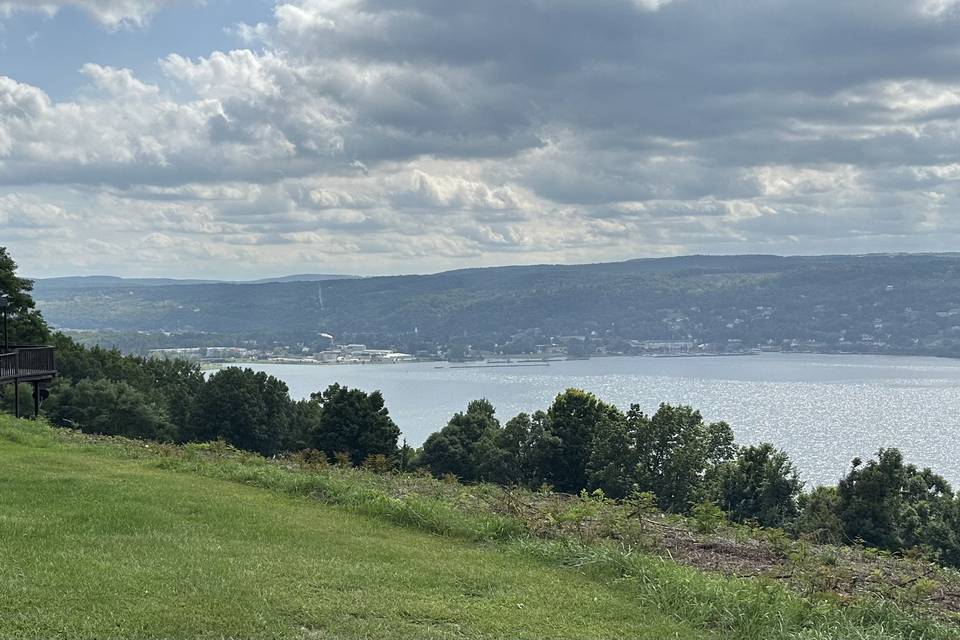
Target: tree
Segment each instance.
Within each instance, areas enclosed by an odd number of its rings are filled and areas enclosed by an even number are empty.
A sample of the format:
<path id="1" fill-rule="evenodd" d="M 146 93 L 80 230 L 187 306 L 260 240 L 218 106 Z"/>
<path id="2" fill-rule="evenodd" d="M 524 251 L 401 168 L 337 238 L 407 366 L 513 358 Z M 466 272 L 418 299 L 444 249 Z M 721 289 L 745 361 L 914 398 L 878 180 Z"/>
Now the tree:
<path id="1" fill-rule="evenodd" d="M 455 414 L 444 428 L 430 436 L 424 444 L 419 462 L 437 476 L 451 474 L 466 482 L 492 482 L 507 485 L 521 483 L 525 478 L 525 460 L 530 430 L 530 417 L 522 413 L 502 427 L 495 415 L 495 409 L 489 401 L 483 399 L 470 402 L 465 412 Z"/>
<path id="2" fill-rule="evenodd" d="M 166 415 L 180 434 L 188 430 L 196 397 L 206 382 L 198 364 L 180 359 L 152 359 L 130 358 L 133 362 L 135 370 L 141 373 L 141 384 L 146 384 L 147 388 L 139 387 L 157 404 L 165 408 Z"/>
<path id="3" fill-rule="evenodd" d="M 221 438 L 238 448 L 267 455 L 273 455 L 286 449 L 290 431 L 290 419 L 292 406 L 285 383 L 263 372 L 230 367 L 213 374 L 196 394 L 189 427 L 183 436 L 184 440 L 207 441 Z"/>
<path id="4" fill-rule="evenodd" d="M 0 294 L 5 294 L 9 297 L 10 305 L 7 312 L 10 319 L 8 324 L 9 340 L 10 344 L 37 345 L 44 344 L 49 338 L 50 332 L 40 313 L 35 308 L 35 304 L 30 294 L 33 288 L 33 283 L 29 279 L 21 278 L 16 275 L 17 266 L 5 247 L 0 247 Z"/>
<path id="5" fill-rule="evenodd" d="M 475 400 L 469 403 L 465 412 L 455 414 L 441 430 L 431 435 L 423 445 L 423 453 L 420 458 L 422 464 L 435 475 L 439 476 L 451 473 L 465 482 L 476 482 L 482 479 L 480 469 L 481 441 L 488 432 L 499 430 L 500 424 L 496 417 L 493 405 L 487 400 Z"/>
<path id="6" fill-rule="evenodd" d="M 321 410 L 317 425 L 306 437 L 309 447 L 323 451 L 331 457 L 338 453 L 348 453 L 353 464 L 359 466 L 371 455 L 381 454 L 393 458 L 397 455 L 400 430 L 389 415 L 380 390 L 370 393 L 333 383 L 324 392 L 311 394 L 311 401 L 318 404 Z"/>
<path id="7" fill-rule="evenodd" d="M 204 383 L 204 377 L 198 364 L 181 359 L 154 359 L 125 355 L 116 349 L 107 349 L 97 346 L 87 348 L 61 333 L 52 335 L 52 343 L 55 347 L 59 374 L 53 392 L 54 398 L 65 386 L 83 379 L 121 381 L 128 383 L 158 405 L 164 408 L 171 422 L 182 432 L 188 432 L 195 397 Z"/>
<path id="8" fill-rule="evenodd" d="M 622 419 L 622 414 L 614 407 L 598 400 L 594 395 L 578 389 L 569 389 L 557 396 L 554 402 L 544 416 L 541 424 L 535 425 L 531 432 L 530 457 L 533 464 L 533 478 L 549 484 L 561 491 L 575 494 L 589 485 L 588 470 L 591 447 L 596 432 L 605 421 Z"/>
<path id="9" fill-rule="evenodd" d="M 10 345 L 40 345 L 45 343 L 49 337 L 49 330 L 40 313 L 35 310 L 35 304 L 30 294 L 33 284 L 30 280 L 16 276 L 17 265 L 4 247 L 0 247 L 0 295 L 6 294 L 9 298 L 8 319 L 8 340 Z M 0 387 L 0 409 L 12 413 L 14 408 L 14 386 Z M 21 401 L 26 399 L 29 407 L 28 391 L 21 388 Z M 0 349 L 4 337 L 0 335 Z"/>
<path id="10" fill-rule="evenodd" d="M 865 466 L 859 458 L 853 461 L 851 471 L 838 484 L 839 512 L 847 537 L 852 540 L 858 538 L 873 546 L 891 549 L 901 548 L 903 542 L 897 522 L 903 504 L 902 489 L 907 479 L 902 455 L 898 449 L 880 449 L 877 461 L 870 460 Z"/>
<path id="11" fill-rule="evenodd" d="M 535 487 L 543 485 L 550 485 L 554 480 L 551 470 L 556 460 L 560 457 L 563 443 L 561 439 L 550 430 L 548 416 L 545 411 L 540 410 L 535 412 L 526 423 L 520 423 L 528 432 L 525 450 L 525 468 L 529 484 Z"/>
<path id="12" fill-rule="evenodd" d="M 482 468 L 483 475 L 491 481 L 509 485 L 520 484 L 527 484 L 530 478 L 529 469 L 529 456 L 530 440 L 534 422 L 528 414 L 520 413 L 505 424 L 496 434 L 495 443 L 497 450 L 497 459 L 488 458 Z"/>
<path id="13" fill-rule="evenodd" d="M 705 423 L 700 413 L 687 406 L 674 406 L 662 404 L 653 416 L 647 416 L 638 405 L 632 405 L 627 414 L 607 413 L 604 420 L 598 422 L 591 445 L 589 463 L 587 468 L 590 485 L 614 497 L 624 497 L 634 490 L 654 493 L 661 508 L 668 511 L 685 512 L 695 503 L 710 497 L 705 485 L 718 466 L 734 456 L 733 432 L 725 422 Z"/>
<path id="14" fill-rule="evenodd" d="M 311 435 L 319 429 L 323 411 L 320 403 L 311 399 L 295 401 L 291 408 L 290 425 L 286 448 L 291 451 L 298 451 L 311 448 Z"/>
<path id="15" fill-rule="evenodd" d="M 172 441 L 176 435 L 176 427 L 169 422 L 162 408 L 152 402 L 143 394 L 124 382 L 116 382 L 105 380 L 83 380 L 62 390 L 52 401 L 48 412 L 52 423 L 90 433 L 109 435 L 118 435 L 146 439 Z"/>
<path id="16" fill-rule="evenodd" d="M 798 515 L 797 501 L 803 485 L 786 453 L 767 443 L 740 448 L 734 460 L 720 464 L 716 469 L 716 503 L 735 521 L 754 520 L 765 527 L 782 527 Z"/>
<path id="17" fill-rule="evenodd" d="M 661 508 L 668 511 L 686 512 L 693 503 L 703 500 L 704 479 L 713 467 L 733 457 L 735 450 L 733 433 L 726 422 L 706 423 L 699 412 L 688 406 L 673 406 L 662 403 L 657 411 L 649 420 L 637 414 L 638 409 L 632 406 L 629 418 L 636 423 L 631 429 L 636 438 L 638 464 L 636 477 L 639 489 L 656 493 Z"/>
<path id="18" fill-rule="evenodd" d="M 868 545 L 891 550 L 923 547 L 940 554 L 947 563 L 960 565 L 960 508 L 951 488 L 944 478 L 927 469 L 919 470 L 913 465 L 905 464 L 900 450 L 893 449 L 880 449 L 876 460 L 871 460 L 864 464 L 858 459 L 854 459 L 850 473 L 838 484 L 838 514 L 848 539 L 861 539 Z"/>
<path id="19" fill-rule="evenodd" d="M 647 420 L 635 405 L 622 419 L 611 419 L 602 421 L 595 430 L 588 465 L 588 477 L 590 488 L 598 488 L 603 490 L 605 494 L 613 498 L 625 498 L 630 494 L 637 480 L 638 456 L 638 436 L 636 429 L 639 421 Z"/>

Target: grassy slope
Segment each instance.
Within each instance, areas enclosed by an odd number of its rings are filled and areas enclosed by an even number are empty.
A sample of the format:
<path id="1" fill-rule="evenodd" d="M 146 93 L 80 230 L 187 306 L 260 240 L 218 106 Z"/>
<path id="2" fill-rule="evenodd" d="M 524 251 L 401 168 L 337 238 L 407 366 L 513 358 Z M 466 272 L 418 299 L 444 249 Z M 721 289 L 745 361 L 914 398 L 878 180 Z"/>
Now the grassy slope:
<path id="1" fill-rule="evenodd" d="M 766 581 L 731 579 L 705 574 L 640 554 L 524 538 L 502 516 L 461 515 L 439 499 L 389 497 L 379 490 L 376 476 L 335 471 L 299 472 L 249 456 L 218 457 L 178 448 L 91 439 L 0 417 L 0 637 L 71 638 L 142 637 L 441 638 L 616 638 L 857 639 L 956 638 L 956 628 L 942 627 L 898 613 L 891 606 L 843 608 L 827 600 L 806 600 Z"/>
<path id="2" fill-rule="evenodd" d="M 628 593 L 544 564 L 473 544 L 432 536 L 318 503 L 229 482 L 152 469 L 141 463 L 58 446 L 43 438 L 0 444 L 0 594 L 0 637 L 72 638 L 141 637 L 478 638 L 586 637 L 695 638 L 701 635 L 659 611 L 637 606 Z"/>

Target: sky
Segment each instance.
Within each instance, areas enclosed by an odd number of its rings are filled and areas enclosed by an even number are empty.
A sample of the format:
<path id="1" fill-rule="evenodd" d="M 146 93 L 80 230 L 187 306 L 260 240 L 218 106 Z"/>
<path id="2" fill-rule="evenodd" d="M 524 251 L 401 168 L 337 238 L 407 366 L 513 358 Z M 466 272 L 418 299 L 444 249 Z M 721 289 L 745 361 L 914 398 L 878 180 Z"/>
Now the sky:
<path id="1" fill-rule="evenodd" d="M 393 274 L 508 264 L 592 262 L 696 253 L 799 254 L 960 250 L 960 0 L 204 0 L 0 0 L 0 240 L 30 277 L 101 274 L 241 279 L 296 273 Z"/>

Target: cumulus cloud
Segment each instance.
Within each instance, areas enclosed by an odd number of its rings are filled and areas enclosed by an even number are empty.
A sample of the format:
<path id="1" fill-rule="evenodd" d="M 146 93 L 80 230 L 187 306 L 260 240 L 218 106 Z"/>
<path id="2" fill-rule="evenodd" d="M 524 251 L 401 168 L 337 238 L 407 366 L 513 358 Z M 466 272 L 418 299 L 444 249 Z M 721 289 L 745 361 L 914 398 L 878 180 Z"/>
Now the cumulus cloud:
<path id="1" fill-rule="evenodd" d="M 36 220 L 65 212 L 62 222 L 82 248 L 86 239 L 108 242 L 122 264 L 162 269 L 164 257 L 206 274 L 238 261 L 251 270 L 288 264 L 290 272 L 313 267 L 363 272 L 424 270 L 472 264 L 610 259 L 692 251 L 796 251 L 943 248 L 960 230 L 960 81 L 955 0 L 833 0 L 705 3 L 694 0 L 490 0 L 480 3 L 367 0 L 279 0 L 268 21 L 230 26 L 243 48 L 190 56 L 171 48 L 150 78 L 119 66 L 77 62 L 87 86 L 70 98 L 54 99 L 41 87 L 0 75 L 0 196 L 30 191 Z M 109 26 L 141 23 L 171 2 L 84 0 L 33 3 L 0 1 L 0 11 L 77 6 Z M 88 237 L 91 219 L 103 237 Z"/>

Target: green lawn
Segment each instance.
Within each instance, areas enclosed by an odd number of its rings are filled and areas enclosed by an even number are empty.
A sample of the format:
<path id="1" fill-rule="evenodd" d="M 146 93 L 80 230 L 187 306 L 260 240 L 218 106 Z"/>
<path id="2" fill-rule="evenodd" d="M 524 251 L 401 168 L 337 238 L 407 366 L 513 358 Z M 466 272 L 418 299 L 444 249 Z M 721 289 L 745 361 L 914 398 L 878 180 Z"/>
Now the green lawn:
<path id="1" fill-rule="evenodd" d="M 494 548 L 419 533 L 312 501 L 233 483 L 151 468 L 148 464 L 50 443 L 0 441 L 0 638 L 192 638 L 196 637 L 319 638 L 702 638 L 710 635 L 675 621 L 669 614 L 637 603 L 630 593 L 563 569 Z"/>
<path id="2" fill-rule="evenodd" d="M 953 640 L 960 636 L 957 624 L 942 624 L 881 598 L 849 602 L 828 593 L 799 594 L 772 580 L 725 578 L 605 542 L 584 544 L 570 539 L 542 539 L 526 534 L 521 521 L 476 506 L 484 487 L 465 487 L 412 476 L 377 475 L 366 471 L 329 468 L 305 469 L 214 446 L 173 447 L 126 440 L 90 437 L 0 415 L 0 640 L 8 638 L 400 638 L 592 638 L 768 640 Z M 420 492 L 403 490 L 418 484 Z"/>

